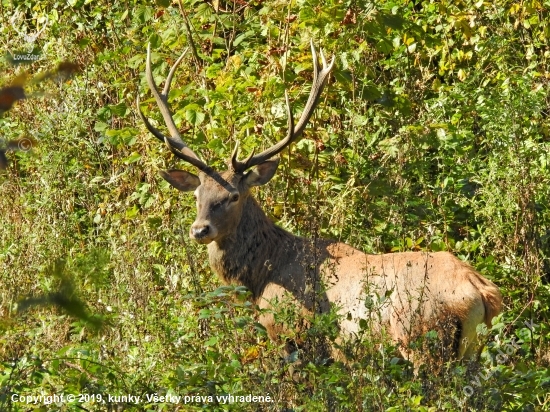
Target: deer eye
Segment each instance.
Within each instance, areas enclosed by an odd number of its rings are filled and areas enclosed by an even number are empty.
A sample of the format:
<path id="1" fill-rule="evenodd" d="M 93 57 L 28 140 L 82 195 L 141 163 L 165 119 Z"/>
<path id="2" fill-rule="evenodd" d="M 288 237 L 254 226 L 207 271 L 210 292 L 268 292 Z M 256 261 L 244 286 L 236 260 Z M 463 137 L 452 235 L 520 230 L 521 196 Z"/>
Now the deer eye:
<path id="1" fill-rule="evenodd" d="M 239 194 L 237 193 L 235 193 L 230 196 L 230 202 L 235 202 L 239 200 Z"/>
<path id="2" fill-rule="evenodd" d="M 222 206 L 223 202 L 217 202 L 215 203 L 210 206 L 210 210 L 215 211 L 217 210 Z"/>

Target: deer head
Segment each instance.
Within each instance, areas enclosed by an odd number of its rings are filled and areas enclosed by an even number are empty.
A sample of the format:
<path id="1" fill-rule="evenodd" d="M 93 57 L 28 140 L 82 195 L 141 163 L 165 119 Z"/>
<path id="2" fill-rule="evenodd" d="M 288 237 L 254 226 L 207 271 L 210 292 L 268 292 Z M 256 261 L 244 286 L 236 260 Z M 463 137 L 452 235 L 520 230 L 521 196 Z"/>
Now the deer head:
<path id="1" fill-rule="evenodd" d="M 198 171 L 197 175 L 184 170 L 169 170 L 161 172 L 162 177 L 178 190 L 186 192 L 193 191 L 196 199 L 197 217 L 190 230 L 190 237 L 200 243 L 207 244 L 221 239 L 234 232 L 242 218 L 244 205 L 249 196 L 251 187 L 266 184 L 274 175 L 279 163 L 277 155 L 301 135 L 316 107 L 323 89 L 326 84 L 334 63 L 334 57 L 329 65 L 321 51 L 321 57 L 323 68 L 319 71 L 317 55 L 312 41 L 313 68 L 314 76 L 311 91 L 303 113 L 295 126 L 288 95 L 285 91 L 286 106 L 288 115 L 288 130 L 285 138 L 259 154 L 254 155 L 254 151 L 243 161 L 237 159 L 238 144 L 235 148 L 231 157 L 228 161 L 229 170 L 218 173 L 201 160 L 186 144 L 182 139 L 169 109 L 167 100 L 174 72 L 185 56 L 185 51 L 172 67 L 167 78 L 163 91 L 159 92 L 152 75 L 151 67 L 150 44 L 147 50 L 146 76 L 147 82 L 159 108 L 170 134 L 166 136 L 153 126 L 143 114 L 139 106 L 139 94 L 137 103 L 140 116 L 147 128 L 153 135 L 166 144 L 175 156 L 194 166 Z"/>

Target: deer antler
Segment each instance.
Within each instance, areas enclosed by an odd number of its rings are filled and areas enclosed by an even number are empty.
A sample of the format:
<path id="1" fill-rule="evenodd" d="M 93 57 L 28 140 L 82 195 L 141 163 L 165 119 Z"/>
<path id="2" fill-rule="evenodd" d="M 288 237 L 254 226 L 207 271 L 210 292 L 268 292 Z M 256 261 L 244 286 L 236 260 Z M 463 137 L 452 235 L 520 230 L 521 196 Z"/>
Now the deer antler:
<path id="1" fill-rule="evenodd" d="M 144 115 L 139 106 L 140 102 L 138 93 L 136 101 L 140 117 L 149 131 L 161 141 L 167 145 L 174 155 L 203 171 L 210 170 L 209 166 L 200 159 L 187 145 L 183 140 L 176 126 L 169 108 L 167 101 L 172 79 L 177 68 L 187 52 L 187 48 L 181 55 L 171 68 L 165 83 L 162 93 L 159 93 L 158 89 L 153 77 L 151 67 L 151 57 L 150 44 L 148 44 L 147 51 L 146 74 L 147 82 L 151 91 L 160 110 L 166 125 L 169 131 L 170 136 L 165 135 L 155 128 Z"/>
<path id="2" fill-rule="evenodd" d="M 317 106 L 324 87 L 327 83 L 328 77 L 334 65 L 335 57 L 333 56 L 332 60 L 328 66 L 322 50 L 320 52 L 323 68 L 319 73 L 317 54 L 312 39 L 311 44 L 314 76 L 311 91 L 305 107 L 296 127 L 294 127 L 294 121 L 291 108 L 288 97 L 288 93 L 285 90 L 285 97 L 288 116 L 288 131 L 285 138 L 266 150 L 254 156 L 253 153 L 244 161 L 239 161 L 237 158 L 238 145 L 235 149 L 231 158 L 231 167 L 235 172 L 240 173 L 256 165 L 260 164 L 281 152 L 301 135 L 314 111 Z"/>

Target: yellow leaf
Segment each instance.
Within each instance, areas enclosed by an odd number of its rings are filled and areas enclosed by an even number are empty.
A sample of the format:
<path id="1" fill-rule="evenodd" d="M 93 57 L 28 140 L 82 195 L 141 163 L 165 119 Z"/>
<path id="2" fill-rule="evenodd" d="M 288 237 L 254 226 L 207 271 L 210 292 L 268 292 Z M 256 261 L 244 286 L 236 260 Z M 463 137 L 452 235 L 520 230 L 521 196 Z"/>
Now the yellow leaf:
<path id="1" fill-rule="evenodd" d="M 256 359 L 259 357 L 260 353 L 258 346 L 254 346 L 247 349 L 247 350 L 243 358 L 243 363 L 245 363 Z"/>

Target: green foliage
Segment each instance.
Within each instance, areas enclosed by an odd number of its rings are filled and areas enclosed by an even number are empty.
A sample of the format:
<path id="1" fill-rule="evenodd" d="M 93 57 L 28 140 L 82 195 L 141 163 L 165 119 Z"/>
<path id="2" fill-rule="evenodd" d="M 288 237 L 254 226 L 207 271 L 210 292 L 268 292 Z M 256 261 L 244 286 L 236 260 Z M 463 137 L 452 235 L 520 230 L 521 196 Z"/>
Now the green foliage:
<path id="1" fill-rule="evenodd" d="M 374 2 L 299 0 L 295 2 L 260 1 L 238 2 L 184 0 L 180 2 L 0 1 L 0 39 L 7 57 L 30 46 L 24 37 L 47 25 L 32 47 L 39 60 L 17 64 L 13 58 L 1 60 L 0 88 L 10 84 L 23 70 L 39 76 L 65 60 L 80 65 L 82 72 L 69 81 L 54 79 L 24 86 L 29 99 L 18 101 L 0 117 L 0 147 L 29 135 L 38 143 L 32 151 L 7 152 L 9 167 L 0 173 L 0 330 L 0 410 L 35 408 L 11 401 L 11 394 L 81 393 L 97 396 L 37 410 L 97 410 L 113 406 L 107 395 L 271 395 L 273 403 L 225 405 L 200 401 L 179 405 L 180 410 L 282 410 L 541 411 L 549 409 L 550 314 L 549 105 L 548 99 L 550 19 L 546 2 L 425 1 L 421 2 L 384 1 Z M 505 296 L 505 312 L 486 333 L 487 346 L 480 363 L 438 365 L 414 375 L 409 364 L 398 361 L 387 339 L 376 338 L 365 321 L 360 345 L 341 345 L 347 363 L 295 351 L 285 359 L 257 321 L 257 314 L 240 287 L 220 287 L 208 264 L 205 249 L 189 242 L 187 232 L 195 214 L 192 197 L 176 194 L 158 175 L 158 170 L 175 167 L 171 155 L 142 127 L 134 105 L 139 92 L 142 109 L 155 125 L 164 126 L 144 79 L 146 44 L 151 43 L 154 78 L 160 83 L 181 52 L 190 47 L 175 77 L 169 100 L 176 122 L 188 143 L 212 166 L 222 168 L 238 141 L 242 156 L 275 143 L 285 132 L 284 92 L 288 90 L 295 116 L 303 109 L 311 80 L 310 38 L 330 57 L 336 55 L 335 73 L 303 138 L 285 152 L 276 178 L 257 195 L 267 213 L 295 234 L 337 238 L 370 253 L 410 250 L 450 250 L 499 285 Z M 334 315 L 310 318 L 312 345 L 335 340 Z M 129 410 L 175 410 L 173 404 L 152 400 L 139 405 L 119 404 Z M 290 323 L 298 314 L 283 306 L 273 315 Z M 415 344 L 436 348 L 436 337 L 430 332 Z"/>

